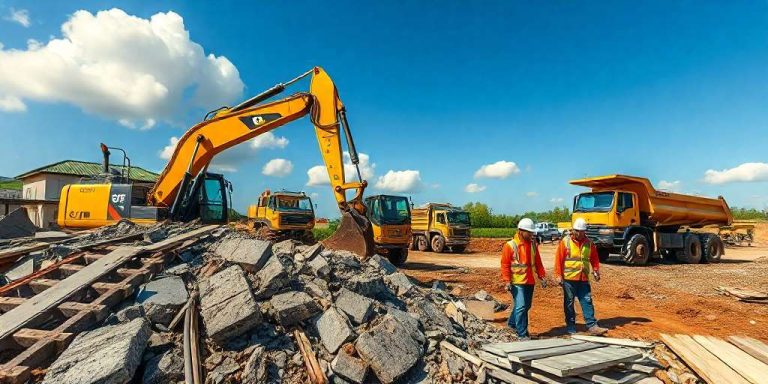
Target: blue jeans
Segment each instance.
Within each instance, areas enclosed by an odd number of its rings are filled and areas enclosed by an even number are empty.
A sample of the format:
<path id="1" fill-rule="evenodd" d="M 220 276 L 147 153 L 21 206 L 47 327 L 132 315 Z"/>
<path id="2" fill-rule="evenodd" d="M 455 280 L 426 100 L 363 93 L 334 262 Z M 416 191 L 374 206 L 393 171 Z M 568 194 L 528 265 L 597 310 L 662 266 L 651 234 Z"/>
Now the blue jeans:
<path id="1" fill-rule="evenodd" d="M 535 285 L 513 285 L 512 292 L 511 292 L 514 303 L 513 309 L 508 320 L 508 326 L 511 328 L 516 330 L 518 337 L 528 337 L 528 313 L 532 305 L 533 292 Z"/>
<path id="2" fill-rule="evenodd" d="M 594 313 L 594 308 L 591 293 L 591 288 L 588 281 L 573 281 L 563 280 L 564 298 L 564 308 L 567 333 L 576 333 L 576 313 L 574 307 L 575 298 L 578 298 L 580 304 L 587 328 L 590 328 L 597 325 Z"/>

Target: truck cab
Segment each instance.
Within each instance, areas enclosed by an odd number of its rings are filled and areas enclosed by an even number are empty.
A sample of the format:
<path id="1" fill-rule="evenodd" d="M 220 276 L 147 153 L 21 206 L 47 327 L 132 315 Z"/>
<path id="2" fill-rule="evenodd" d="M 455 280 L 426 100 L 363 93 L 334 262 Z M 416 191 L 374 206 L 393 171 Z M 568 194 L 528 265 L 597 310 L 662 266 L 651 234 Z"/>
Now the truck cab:
<path id="1" fill-rule="evenodd" d="M 413 232 L 412 249 L 423 251 L 431 250 L 435 252 L 442 252 L 449 247 L 453 252 L 460 253 L 464 251 L 469 243 L 471 228 L 470 216 L 468 212 L 448 204 L 430 203 L 425 206 L 413 210 L 412 228 Z"/>
<path id="2" fill-rule="evenodd" d="M 411 236 L 411 213 L 409 201 L 405 196 L 383 195 L 373 195 L 365 198 L 366 214 L 372 225 L 376 252 L 385 255 L 394 265 L 401 265 L 406 261 L 408 254 L 408 246 Z"/>
<path id="3" fill-rule="evenodd" d="M 269 190 L 265 190 L 259 198 L 257 204 L 249 206 L 247 215 L 249 220 L 256 229 L 265 227 L 272 231 L 283 233 L 294 232 L 298 239 L 307 232 L 311 231 L 314 226 L 315 220 L 314 208 L 310 197 L 303 192 L 298 192 L 280 191 L 273 193 Z"/>

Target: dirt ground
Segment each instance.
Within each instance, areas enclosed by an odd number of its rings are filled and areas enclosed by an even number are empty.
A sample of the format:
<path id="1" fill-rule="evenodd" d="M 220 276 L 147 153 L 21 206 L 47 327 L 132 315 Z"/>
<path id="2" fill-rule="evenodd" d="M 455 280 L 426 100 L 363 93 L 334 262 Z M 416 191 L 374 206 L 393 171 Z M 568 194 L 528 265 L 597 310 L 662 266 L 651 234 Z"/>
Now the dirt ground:
<path id="1" fill-rule="evenodd" d="M 751 247 L 728 247 L 721 263 L 714 264 L 653 264 L 642 267 L 625 266 L 620 260 L 611 260 L 601 266 L 602 280 L 592 285 L 597 317 L 601 326 L 609 328 L 608 336 L 647 339 L 658 339 L 658 333 L 678 333 L 711 335 L 715 336 L 746 335 L 768 342 L 768 305 L 744 303 L 733 298 L 720 295 L 714 288 L 721 286 L 741 287 L 761 291 L 768 291 L 768 245 L 758 244 Z M 442 280 L 451 288 L 460 287 L 463 295 L 472 295 L 480 289 L 488 291 L 500 302 L 511 303 L 510 295 L 504 291 L 499 275 L 499 250 L 503 241 L 495 239 L 476 240 L 465 254 L 434 253 L 411 251 L 407 262 L 403 268 L 404 272 L 428 286 L 435 280 Z M 537 286 L 530 316 L 530 330 L 532 335 L 547 336 L 561 335 L 565 333 L 562 303 L 562 287 L 541 288 Z M 541 248 L 543 262 L 548 274 L 552 272 L 555 246 L 545 243 Z M 509 311 L 497 314 L 496 324 L 504 327 Z M 580 330 L 584 330 L 583 319 L 579 316 Z"/>

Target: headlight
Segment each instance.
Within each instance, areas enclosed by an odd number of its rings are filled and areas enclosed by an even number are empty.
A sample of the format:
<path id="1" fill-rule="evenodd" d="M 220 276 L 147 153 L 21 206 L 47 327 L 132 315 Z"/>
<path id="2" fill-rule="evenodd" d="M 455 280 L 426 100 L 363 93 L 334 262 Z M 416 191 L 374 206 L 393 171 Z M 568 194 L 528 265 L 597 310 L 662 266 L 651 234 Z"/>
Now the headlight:
<path id="1" fill-rule="evenodd" d="M 613 234 L 613 229 L 608 228 L 598 229 L 598 233 L 602 235 L 609 235 Z"/>

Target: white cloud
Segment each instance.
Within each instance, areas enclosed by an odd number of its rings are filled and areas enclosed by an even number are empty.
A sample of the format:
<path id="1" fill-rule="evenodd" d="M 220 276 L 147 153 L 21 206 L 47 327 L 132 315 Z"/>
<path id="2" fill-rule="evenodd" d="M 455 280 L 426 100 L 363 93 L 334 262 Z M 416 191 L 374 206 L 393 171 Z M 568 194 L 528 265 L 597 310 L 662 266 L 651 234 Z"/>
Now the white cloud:
<path id="1" fill-rule="evenodd" d="M 666 191 L 675 192 L 679 192 L 681 188 L 682 184 L 679 180 L 672 181 L 660 180 L 657 185 L 658 189 Z"/>
<path id="2" fill-rule="evenodd" d="M 290 174 L 293 169 L 293 165 L 291 161 L 285 159 L 279 158 L 274 159 L 266 163 L 262 170 L 262 174 L 269 176 L 280 177 L 284 177 Z"/>
<path id="3" fill-rule="evenodd" d="M 200 107 L 209 110 L 240 98 L 244 86 L 236 67 L 225 57 L 205 53 L 203 47 L 191 40 L 182 17 L 173 12 L 158 13 L 146 19 L 126 14 L 123 10 L 116 8 L 94 14 L 84 10 L 76 11 L 61 27 L 61 38 L 53 38 L 45 44 L 30 40 L 26 50 L 0 49 L 0 99 L 6 111 L 10 102 L 14 110 L 19 111 L 25 100 L 69 103 L 85 111 L 112 119 L 127 127 L 149 128 L 159 121 L 172 121 L 182 112 L 191 107 Z"/>
<path id="4" fill-rule="evenodd" d="M 722 184 L 736 182 L 747 182 L 768 181 L 768 163 L 757 163 L 744 163 L 734 168 L 726 169 L 719 171 L 712 169 L 705 171 L 704 182 L 711 184 Z"/>
<path id="5" fill-rule="evenodd" d="M 375 187 L 382 190 L 399 193 L 409 193 L 418 192 L 423 189 L 424 185 L 422 181 L 418 170 L 409 170 L 399 171 L 389 170 L 384 176 L 380 176 L 376 182 Z"/>
<path id="6" fill-rule="evenodd" d="M 520 168 L 513 162 L 505 161 L 501 160 L 503 161 L 498 161 L 492 164 L 483 165 L 475 172 L 474 177 L 477 178 L 486 178 L 505 179 L 511 175 L 520 173 Z"/>
<path id="7" fill-rule="evenodd" d="M 283 149 L 288 145 L 289 141 L 286 137 L 277 137 L 271 132 L 267 132 L 249 141 L 249 143 L 244 143 L 228 149 L 217 155 L 212 161 L 210 166 L 212 170 L 223 172 L 236 172 L 242 163 L 254 158 L 259 151 L 265 149 Z M 175 137 L 171 137 L 168 145 L 163 148 L 159 153 L 160 158 L 167 160 L 171 158 L 178 142 L 179 138 Z"/>
<path id="8" fill-rule="evenodd" d="M 564 199 L 560 197 L 550 198 L 550 202 L 554 204 L 559 204 L 564 202 Z"/>
<path id="9" fill-rule="evenodd" d="M 24 9 L 16 10 L 12 7 L 9 14 L 3 19 L 10 21 L 15 22 L 25 27 L 29 27 L 31 23 L 28 10 Z"/>
<path id="10" fill-rule="evenodd" d="M 482 186 L 475 183 L 471 183 L 467 185 L 466 185 L 464 189 L 465 192 L 472 193 L 476 193 L 484 191 L 486 188 L 486 186 Z"/>
<path id="11" fill-rule="evenodd" d="M 323 165 L 316 165 L 307 170 L 308 177 L 307 186 L 314 186 L 329 185 L 330 181 L 326 167 Z M 363 180 L 369 180 L 373 178 L 375 174 L 375 163 L 371 163 L 369 155 L 362 153 L 358 153 L 360 171 Z M 344 169 L 346 182 L 357 181 L 357 170 L 352 162 L 349 153 L 345 151 L 343 155 L 344 159 Z"/>
<path id="12" fill-rule="evenodd" d="M 5 96 L 0 95 L 0 111 L 7 112 L 22 112 L 26 111 L 26 105 L 22 101 L 22 100 L 14 96 L 7 95 Z"/>
<path id="13" fill-rule="evenodd" d="M 538 193 L 534 191 L 528 191 L 530 192 L 526 192 L 526 196 L 530 198 L 533 198 L 538 196 Z"/>

